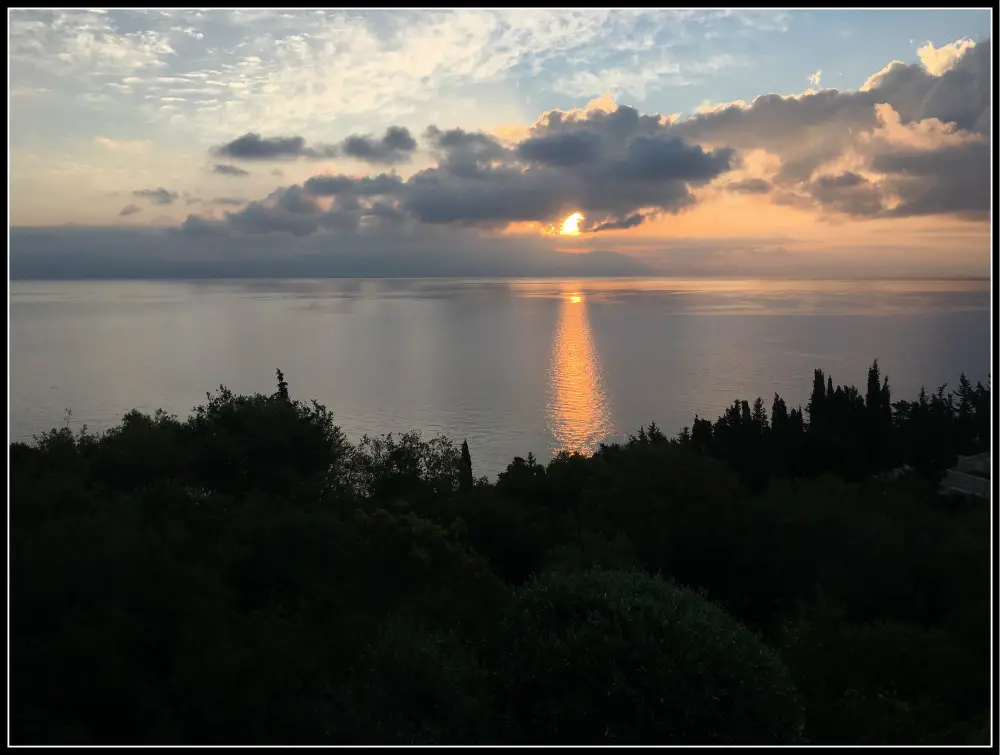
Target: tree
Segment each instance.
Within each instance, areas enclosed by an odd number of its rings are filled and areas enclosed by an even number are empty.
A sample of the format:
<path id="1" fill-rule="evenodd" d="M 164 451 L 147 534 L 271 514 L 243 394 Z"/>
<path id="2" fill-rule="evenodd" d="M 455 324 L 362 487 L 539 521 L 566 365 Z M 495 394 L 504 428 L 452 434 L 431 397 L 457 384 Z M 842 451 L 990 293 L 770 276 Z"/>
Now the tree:
<path id="1" fill-rule="evenodd" d="M 811 395 L 806 407 L 806 412 L 808 413 L 810 425 L 820 426 L 825 418 L 824 414 L 824 410 L 826 402 L 826 388 L 823 371 L 817 368 L 814 371 L 813 387 Z"/>
<path id="2" fill-rule="evenodd" d="M 276 371 L 278 392 L 277 393 L 278 397 L 287 401 L 289 398 L 288 385 L 281 370 L 277 369 Z"/>
<path id="3" fill-rule="evenodd" d="M 758 397 L 754 402 L 752 409 L 752 418 L 755 432 L 759 435 L 763 435 L 769 428 L 768 416 L 762 398 Z"/>
<path id="4" fill-rule="evenodd" d="M 691 433 L 691 441 L 695 451 L 701 454 L 708 453 L 712 443 L 713 437 L 713 427 L 711 421 L 707 419 L 703 419 L 695 415 Z"/>
<path id="5" fill-rule="evenodd" d="M 772 405 L 771 416 L 772 426 L 776 429 L 784 429 L 789 419 L 788 409 L 785 401 L 775 392 Z"/>
<path id="6" fill-rule="evenodd" d="M 467 439 L 463 441 L 461 448 L 461 455 L 459 481 L 459 492 L 464 495 L 472 491 L 473 483 L 473 478 L 471 457 L 467 441 Z"/>

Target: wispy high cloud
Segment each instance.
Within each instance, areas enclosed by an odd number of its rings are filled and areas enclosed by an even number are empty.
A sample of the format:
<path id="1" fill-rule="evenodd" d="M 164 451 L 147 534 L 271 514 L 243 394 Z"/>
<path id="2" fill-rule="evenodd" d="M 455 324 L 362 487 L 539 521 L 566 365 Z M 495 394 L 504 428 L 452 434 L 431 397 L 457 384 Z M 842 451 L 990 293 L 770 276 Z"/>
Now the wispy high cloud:
<path id="1" fill-rule="evenodd" d="M 583 10 L 521 8 L 492 10 L 375 11 L 195 10 L 110 11 L 101 15 L 84 11 L 16 11 L 11 19 L 11 57 L 15 77 L 41 83 L 75 81 L 75 95 L 103 108 L 131 109 L 149 122 L 170 123 L 173 128 L 299 134 L 313 140 L 319 123 L 340 125 L 375 116 L 385 126 L 421 109 L 440 106 L 443 98 L 459 98 L 469 86 L 528 83 L 541 95 L 563 93 L 589 98 L 609 91 L 641 100 L 651 92 L 703 81 L 739 63 L 726 44 L 749 34 L 777 34 L 787 28 L 787 14 L 757 11 Z M 692 58 L 692 45 L 708 54 Z"/>

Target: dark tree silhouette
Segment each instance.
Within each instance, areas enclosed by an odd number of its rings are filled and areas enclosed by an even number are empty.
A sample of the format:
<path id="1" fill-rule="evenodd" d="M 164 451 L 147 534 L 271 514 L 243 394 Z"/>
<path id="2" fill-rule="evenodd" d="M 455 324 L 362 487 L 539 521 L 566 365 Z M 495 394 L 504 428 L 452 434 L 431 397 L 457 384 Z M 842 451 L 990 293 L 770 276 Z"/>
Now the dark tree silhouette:
<path id="1" fill-rule="evenodd" d="M 467 494 L 471 492 L 473 485 L 473 477 L 471 457 L 467 441 L 467 439 L 463 441 L 461 448 L 461 462 L 459 480 L 459 491 L 463 494 Z"/>
<path id="2" fill-rule="evenodd" d="M 891 402 L 888 380 L 873 363 L 864 394 L 817 371 L 805 413 L 775 394 L 769 415 L 762 399 L 732 401 L 715 423 L 696 415 L 690 429 L 670 439 L 652 422 L 623 443 L 603 444 L 592 457 L 561 452 L 544 466 L 531 453 L 515 458 L 494 482 L 473 479 L 469 446 L 412 432 L 347 440 L 324 405 L 293 400 L 281 370 L 276 393 L 241 396 L 222 387 L 186 418 L 132 411 L 104 434 L 57 428 L 9 448 L 10 735 L 14 744 L 451 744 L 626 743 L 986 744 L 990 729 L 990 510 L 980 501 L 937 494 L 938 479 L 959 454 L 989 451 L 990 388 L 960 376 L 956 394 L 922 389 L 916 400 Z M 890 480 L 878 473 L 903 462 L 916 471 Z"/>

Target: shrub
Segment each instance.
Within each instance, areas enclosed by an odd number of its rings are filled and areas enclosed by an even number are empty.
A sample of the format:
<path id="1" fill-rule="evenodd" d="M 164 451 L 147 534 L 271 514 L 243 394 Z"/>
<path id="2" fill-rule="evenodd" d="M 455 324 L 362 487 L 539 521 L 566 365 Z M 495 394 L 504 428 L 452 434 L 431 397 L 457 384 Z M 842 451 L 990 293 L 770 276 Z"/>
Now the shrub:
<path id="1" fill-rule="evenodd" d="M 339 744 L 418 745 L 482 744 L 494 741 L 495 717 L 489 679 L 471 650 L 465 647 L 454 633 L 428 631 L 414 625 L 392 621 L 380 631 L 357 660 L 345 681 L 334 695 L 336 713 L 329 722 L 328 740 Z"/>
<path id="2" fill-rule="evenodd" d="M 588 532 L 581 532 L 578 541 L 556 548 L 550 553 L 545 563 L 545 569 L 572 571 L 592 568 L 617 569 L 631 569 L 640 567 L 634 546 L 628 537 L 620 533 L 612 539 Z"/>
<path id="3" fill-rule="evenodd" d="M 805 701 L 808 725 L 806 733 L 812 743 L 826 745 L 860 744 L 876 745 L 964 744 L 969 736 L 974 736 L 978 712 L 986 709 L 989 698 L 989 671 L 976 648 L 962 647 L 945 632 L 896 621 L 854 625 L 844 622 L 842 613 L 822 606 L 801 610 L 785 627 L 784 639 L 780 641 L 784 656 Z"/>
<path id="4" fill-rule="evenodd" d="M 519 592 L 517 599 L 487 653 L 503 693 L 502 704 L 516 727 L 515 738 L 534 744 L 775 744 L 796 742 L 803 725 L 798 695 L 779 657 L 727 614 L 695 593 L 639 571 L 593 571 L 550 572 L 534 579 Z"/>

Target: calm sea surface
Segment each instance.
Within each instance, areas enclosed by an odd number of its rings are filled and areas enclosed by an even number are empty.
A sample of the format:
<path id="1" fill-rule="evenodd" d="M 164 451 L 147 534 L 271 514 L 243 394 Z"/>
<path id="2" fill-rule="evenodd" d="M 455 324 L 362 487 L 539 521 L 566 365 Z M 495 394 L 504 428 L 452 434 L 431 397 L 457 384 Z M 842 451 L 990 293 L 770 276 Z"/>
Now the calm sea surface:
<path id="1" fill-rule="evenodd" d="M 986 383 L 990 364 L 989 282 L 879 281 L 622 280 L 355 280 L 200 282 L 12 282 L 10 292 L 10 439 L 29 440 L 35 432 L 63 425 L 69 408 L 71 427 L 108 428 L 132 407 L 151 412 L 159 407 L 183 416 L 221 383 L 240 393 L 273 391 L 275 367 L 284 370 L 294 398 L 315 398 L 331 408 L 348 436 L 415 429 L 469 441 L 476 473 L 494 476 L 515 456 L 533 451 L 544 462 L 558 449 L 592 451 L 600 440 L 625 437 L 653 419 L 669 434 L 690 423 L 695 413 L 715 419 L 734 398 L 765 397 L 768 408 L 776 390 L 793 406 L 807 402 L 813 368 L 820 367 L 838 382 L 864 386 L 868 366 L 876 356 L 896 398 L 914 398 L 921 386 L 955 385 L 960 372 Z"/>

